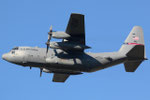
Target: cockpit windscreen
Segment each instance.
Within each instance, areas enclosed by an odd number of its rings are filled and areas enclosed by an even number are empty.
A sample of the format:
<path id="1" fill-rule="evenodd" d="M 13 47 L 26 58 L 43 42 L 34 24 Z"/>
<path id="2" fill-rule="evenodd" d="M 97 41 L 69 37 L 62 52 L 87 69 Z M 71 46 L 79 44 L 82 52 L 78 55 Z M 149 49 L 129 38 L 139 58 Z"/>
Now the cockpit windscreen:
<path id="1" fill-rule="evenodd" d="M 17 47 L 15 47 L 11 50 L 18 50 L 20 48 Z"/>

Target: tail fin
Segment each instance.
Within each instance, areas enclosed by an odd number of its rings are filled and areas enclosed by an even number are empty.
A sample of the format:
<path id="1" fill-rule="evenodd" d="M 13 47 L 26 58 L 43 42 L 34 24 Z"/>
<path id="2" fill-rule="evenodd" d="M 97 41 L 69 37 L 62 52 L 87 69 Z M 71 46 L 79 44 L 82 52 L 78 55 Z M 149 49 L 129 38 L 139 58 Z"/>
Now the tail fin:
<path id="1" fill-rule="evenodd" d="M 142 61 L 146 59 L 145 52 L 144 39 L 143 35 L 143 31 L 141 27 L 140 26 L 137 26 L 133 27 L 133 28 L 129 34 L 127 38 L 122 46 L 119 51 L 120 52 L 124 54 L 126 54 L 128 60 L 124 63 L 125 68 L 126 72 L 134 72 L 142 62 Z"/>

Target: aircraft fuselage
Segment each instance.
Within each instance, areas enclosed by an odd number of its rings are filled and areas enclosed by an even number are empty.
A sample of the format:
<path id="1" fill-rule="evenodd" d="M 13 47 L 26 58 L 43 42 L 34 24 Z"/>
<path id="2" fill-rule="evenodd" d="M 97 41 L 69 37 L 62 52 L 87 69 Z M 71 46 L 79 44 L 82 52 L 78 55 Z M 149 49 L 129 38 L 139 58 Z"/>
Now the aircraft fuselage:
<path id="1" fill-rule="evenodd" d="M 51 71 L 52 72 L 68 73 L 77 74 L 81 72 L 92 72 L 106 68 L 114 65 L 119 64 L 127 60 L 126 57 L 127 59 L 126 55 L 124 55 L 118 52 L 104 53 L 70 53 L 69 55 L 65 52 L 61 50 L 57 49 L 58 50 L 52 49 L 50 49 L 47 55 L 45 52 L 46 52 L 46 48 L 30 47 L 17 47 L 19 48 L 10 51 L 10 52 L 3 55 L 3 59 L 4 59 L 12 63 L 18 64 L 24 66 L 37 67 L 41 68 L 45 68 Z"/>

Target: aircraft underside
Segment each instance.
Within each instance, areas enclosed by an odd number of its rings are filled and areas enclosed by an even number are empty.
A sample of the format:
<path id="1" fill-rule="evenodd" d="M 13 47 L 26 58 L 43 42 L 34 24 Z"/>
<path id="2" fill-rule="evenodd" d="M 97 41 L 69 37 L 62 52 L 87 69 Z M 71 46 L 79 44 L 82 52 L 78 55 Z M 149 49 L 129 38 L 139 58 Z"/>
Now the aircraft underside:
<path id="1" fill-rule="evenodd" d="M 75 74 L 81 74 L 81 72 L 93 72 L 110 67 L 114 65 L 116 65 L 126 61 L 127 60 L 125 55 L 121 55 L 120 53 L 115 52 L 113 53 L 109 53 L 105 54 L 107 53 L 96 54 L 100 56 L 95 57 L 97 58 L 91 56 L 87 54 L 83 54 L 70 59 L 69 58 L 65 59 L 56 57 L 57 58 L 52 58 L 50 57 L 46 58 L 45 62 L 41 63 L 33 62 L 28 61 L 24 63 L 17 63 L 20 65 L 34 67 L 42 68 L 42 69 L 44 68 L 48 70 L 50 71 L 48 72 L 54 73 L 58 73 Z M 102 57 L 102 55 L 104 55 L 107 57 Z M 109 56 L 106 56 L 107 55 Z M 117 56 L 119 57 L 116 57 Z"/>

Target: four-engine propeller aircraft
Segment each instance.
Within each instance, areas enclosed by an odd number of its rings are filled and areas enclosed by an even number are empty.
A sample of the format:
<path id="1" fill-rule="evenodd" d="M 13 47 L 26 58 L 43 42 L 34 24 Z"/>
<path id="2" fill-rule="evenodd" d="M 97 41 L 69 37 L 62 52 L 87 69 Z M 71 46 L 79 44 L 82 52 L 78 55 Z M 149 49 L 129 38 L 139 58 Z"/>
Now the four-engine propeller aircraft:
<path id="1" fill-rule="evenodd" d="M 125 68 L 126 72 L 134 72 L 143 61 L 147 59 L 145 53 L 144 41 L 143 32 L 142 28 L 139 26 L 135 26 L 129 34 L 123 45 L 121 46 L 120 50 L 116 52 L 100 53 L 88 53 L 84 52 L 84 50 L 90 48 L 90 47 L 86 45 L 85 40 L 84 16 L 85 15 L 72 13 L 70 17 L 68 25 L 65 32 L 56 32 L 52 31 L 52 27 L 50 27 L 50 32 L 48 32 L 48 41 L 46 42 L 47 48 L 31 47 L 16 47 L 12 49 L 9 53 L 3 54 L 2 58 L 7 61 L 16 64 L 24 66 L 35 67 L 40 68 L 40 77 L 42 74 L 42 72 L 50 73 L 54 73 L 53 80 L 53 82 L 65 82 L 67 78 L 71 75 L 76 75 L 81 74 L 84 72 L 93 72 L 110 67 L 117 64 L 124 63 Z M 52 37 L 58 39 L 62 39 L 62 41 L 60 42 L 50 42 L 50 41 Z M 51 49 L 48 48 L 50 47 Z"/>

